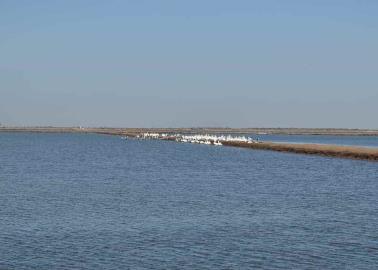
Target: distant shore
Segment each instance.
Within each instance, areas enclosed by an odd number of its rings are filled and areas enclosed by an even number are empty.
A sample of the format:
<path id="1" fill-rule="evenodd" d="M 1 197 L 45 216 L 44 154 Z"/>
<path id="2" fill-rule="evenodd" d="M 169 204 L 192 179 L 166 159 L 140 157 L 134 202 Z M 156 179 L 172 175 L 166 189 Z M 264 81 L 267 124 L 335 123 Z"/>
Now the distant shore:
<path id="1" fill-rule="evenodd" d="M 113 135 L 135 137 L 142 133 L 149 132 L 163 133 L 200 134 L 258 134 L 305 135 L 323 135 L 346 136 L 378 136 L 378 130 L 346 129 L 308 129 L 286 128 L 251 128 L 239 129 L 217 128 L 174 128 L 170 129 L 166 128 L 93 128 L 71 127 L 0 127 L 0 132 L 28 132 L 51 133 L 91 133 Z M 251 144 L 239 142 L 222 142 L 226 146 L 241 147 L 260 150 L 269 150 L 273 151 L 315 155 L 343 158 L 355 159 L 373 161 L 378 161 L 378 149 L 374 148 L 351 146 L 330 145 L 310 144 L 296 144 L 269 142 L 262 142 Z"/>
<path id="2" fill-rule="evenodd" d="M 0 132 L 66 132 L 89 133 L 99 133 L 113 135 L 128 135 L 126 134 L 134 135 L 147 132 L 165 133 L 198 134 L 249 134 L 264 135 L 268 134 L 283 135 L 325 135 L 348 136 L 378 136 L 378 130 L 368 129 L 343 129 L 321 128 L 118 128 L 96 127 L 8 127 L 4 126 L 0 128 Z"/>

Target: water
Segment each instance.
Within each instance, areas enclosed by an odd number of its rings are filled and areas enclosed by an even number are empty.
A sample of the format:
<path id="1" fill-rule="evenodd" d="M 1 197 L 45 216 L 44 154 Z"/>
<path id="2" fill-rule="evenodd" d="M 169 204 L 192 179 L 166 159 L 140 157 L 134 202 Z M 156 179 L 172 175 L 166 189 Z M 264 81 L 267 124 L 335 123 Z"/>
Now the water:
<path id="1" fill-rule="evenodd" d="M 257 269 L 376 269 L 378 262 L 378 164 L 372 162 L 233 148 L 159 141 L 122 140 L 118 137 L 104 135 L 0 133 L 0 269 Z"/>
<path id="2" fill-rule="evenodd" d="M 287 143 L 308 143 L 325 144 L 344 145 L 351 146 L 374 147 L 374 148 L 378 147 L 378 136 L 343 136 L 321 135 L 273 135 L 269 134 L 265 135 L 257 135 L 253 134 L 248 136 L 250 136 L 253 138 L 258 138 L 262 141 L 282 142 Z"/>

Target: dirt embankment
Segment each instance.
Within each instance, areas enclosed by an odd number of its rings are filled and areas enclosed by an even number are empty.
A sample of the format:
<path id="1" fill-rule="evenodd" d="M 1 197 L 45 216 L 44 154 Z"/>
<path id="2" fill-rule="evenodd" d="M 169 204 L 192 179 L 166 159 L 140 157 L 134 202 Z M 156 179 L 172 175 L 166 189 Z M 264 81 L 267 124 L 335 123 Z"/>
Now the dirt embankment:
<path id="1" fill-rule="evenodd" d="M 344 158 L 357 159 L 363 160 L 378 161 L 378 149 L 361 147 L 347 146 L 328 145 L 310 144 L 291 144 L 279 143 L 265 142 L 255 143 L 233 142 L 223 142 L 223 145 L 229 146 L 250 148 L 252 149 L 269 150 L 283 152 L 287 152 L 303 154 L 319 155 L 324 156 Z"/>

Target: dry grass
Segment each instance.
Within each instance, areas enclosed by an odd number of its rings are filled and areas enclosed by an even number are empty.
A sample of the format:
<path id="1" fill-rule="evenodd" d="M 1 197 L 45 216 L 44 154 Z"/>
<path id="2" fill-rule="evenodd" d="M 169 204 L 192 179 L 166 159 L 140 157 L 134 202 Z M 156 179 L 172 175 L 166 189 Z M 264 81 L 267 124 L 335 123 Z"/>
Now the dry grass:
<path id="1" fill-rule="evenodd" d="M 289 144 L 281 143 L 263 142 L 250 144 L 241 142 L 223 142 L 224 145 L 231 146 L 251 148 L 253 149 L 270 150 L 284 152 L 288 152 L 304 154 L 320 155 L 325 156 L 358 159 L 365 160 L 378 161 L 378 149 L 361 147 L 347 146 L 328 145 L 310 144 Z"/>

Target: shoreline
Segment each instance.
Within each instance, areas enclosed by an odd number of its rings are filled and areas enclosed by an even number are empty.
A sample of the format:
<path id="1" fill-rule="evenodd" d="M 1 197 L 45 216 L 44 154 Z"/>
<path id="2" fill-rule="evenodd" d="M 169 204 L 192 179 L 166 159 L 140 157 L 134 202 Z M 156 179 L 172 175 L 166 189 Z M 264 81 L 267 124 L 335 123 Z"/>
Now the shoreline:
<path id="1" fill-rule="evenodd" d="M 378 149 L 369 147 L 333 145 L 329 144 L 299 143 L 295 144 L 289 143 L 269 142 L 267 141 L 254 143 L 222 141 L 222 146 L 239 147 L 260 150 L 267 150 L 281 152 L 331 157 L 364 160 L 378 162 Z M 82 128 L 72 127 L 68 128 L 52 127 L 0 127 L 0 132 L 26 132 L 49 133 L 81 133 L 85 134 L 89 133 L 121 136 L 136 137 L 140 134 L 147 132 L 183 133 L 191 134 L 200 133 L 219 134 L 217 133 L 238 134 L 249 133 L 254 134 L 248 129 L 167 129 L 125 128 Z M 317 133 L 313 134 L 314 128 L 301 133 L 266 133 L 269 134 L 296 135 L 330 135 L 339 136 L 343 135 L 348 136 L 378 136 L 378 130 L 347 130 L 335 129 L 326 133 L 324 129 L 319 129 Z M 283 129 L 269 129 L 278 132 L 285 130 Z M 261 133 L 262 130 L 269 131 L 266 129 L 259 129 Z M 302 132 L 306 129 L 300 129 Z M 287 131 L 292 129 L 284 129 Z M 345 133 L 347 131 L 352 133 Z"/>
<path id="2" fill-rule="evenodd" d="M 247 148 L 259 150 L 266 150 L 291 153 L 321 156 L 339 158 L 355 159 L 360 160 L 373 161 L 378 162 L 378 149 L 374 148 L 355 146 L 330 145 L 322 144 L 291 144 L 287 143 L 265 142 L 261 142 L 254 144 L 249 144 L 241 142 L 223 142 L 223 145 L 227 146 Z"/>
<path id="3" fill-rule="evenodd" d="M 284 143 L 265 141 L 236 141 L 221 139 L 219 139 L 220 145 L 232 147 L 247 148 L 257 150 L 263 150 L 301 154 L 322 156 L 326 157 L 343 158 L 378 162 L 378 148 L 359 146 L 350 146 L 326 144 L 307 143 Z M 150 138 L 153 139 L 171 141 L 180 141 L 180 136 L 169 136 L 165 137 Z M 210 140 L 213 146 L 215 141 Z"/>
<path id="4" fill-rule="evenodd" d="M 103 133 L 111 135 L 137 134 L 149 132 L 152 133 L 165 133 L 198 134 L 245 134 L 268 135 L 317 135 L 340 136 L 378 136 L 378 130 L 370 129 L 352 129 L 330 128 L 125 128 L 93 127 L 12 127 L 0 126 L 0 132 L 55 132 L 70 133 L 74 132 L 85 133 Z"/>

